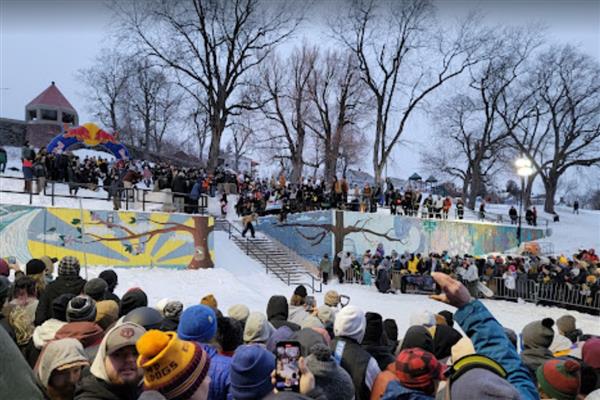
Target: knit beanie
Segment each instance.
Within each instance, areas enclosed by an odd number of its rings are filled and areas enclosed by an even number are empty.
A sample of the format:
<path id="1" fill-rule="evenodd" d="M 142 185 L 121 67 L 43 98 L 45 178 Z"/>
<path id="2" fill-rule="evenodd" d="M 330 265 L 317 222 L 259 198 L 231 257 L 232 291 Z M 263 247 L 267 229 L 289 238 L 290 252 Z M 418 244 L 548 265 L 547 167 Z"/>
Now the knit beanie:
<path id="1" fill-rule="evenodd" d="M 128 313 L 136 308 L 142 307 L 146 307 L 148 305 L 148 301 L 146 293 L 142 289 L 138 288 L 132 288 L 125 293 L 121 300 L 120 311 L 121 316 L 127 315 Z"/>
<path id="2" fill-rule="evenodd" d="M 216 299 L 213 294 L 208 294 L 202 298 L 200 304 L 208 306 L 214 309 L 216 309 L 218 308 L 218 304 Z"/>
<path id="3" fill-rule="evenodd" d="M 297 295 L 303 298 L 307 297 L 308 293 L 306 288 L 304 285 L 300 285 L 296 287 L 293 294 L 296 295 Z"/>
<path id="4" fill-rule="evenodd" d="M 295 332 L 293 336 L 292 335 L 292 340 L 298 341 L 300 343 L 301 351 L 301 355 L 304 357 L 308 356 L 312 347 L 318 344 L 326 345 L 325 340 L 323 336 L 319 333 L 312 329 L 308 328 L 304 328 L 299 331 Z"/>
<path id="5" fill-rule="evenodd" d="M 334 290 L 330 290 L 325 294 L 324 299 L 324 304 L 331 307 L 335 307 L 334 308 L 338 306 L 340 302 L 340 296 L 338 292 Z"/>
<path id="6" fill-rule="evenodd" d="M 67 318 L 66 314 L 68 305 L 71 299 L 72 299 L 76 296 L 70 293 L 64 293 L 59 296 L 52 301 L 51 310 L 52 318 L 62 321 L 66 322 Z"/>
<path id="7" fill-rule="evenodd" d="M 4 276 L 8 277 L 10 273 L 10 269 L 8 264 L 6 260 L 2 258 L 0 258 L 0 276 Z"/>
<path id="8" fill-rule="evenodd" d="M 401 351 L 396 358 L 395 365 L 396 376 L 404 387 L 421 391 L 429 395 L 433 395 L 435 391 L 436 381 L 442 380 L 445 369 L 433 354 L 418 348 L 409 348 Z"/>
<path id="9" fill-rule="evenodd" d="M 522 339 L 524 348 L 534 349 L 537 348 L 549 348 L 554 338 L 554 331 L 552 328 L 555 322 L 550 318 L 546 318 L 540 321 L 534 321 L 528 324 L 523 328 L 522 335 Z"/>
<path id="10" fill-rule="evenodd" d="M 244 325 L 250 313 L 250 312 L 247 306 L 240 304 L 238 304 L 233 306 L 228 309 L 228 316 L 239 321 Z"/>
<path id="11" fill-rule="evenodd" d="M 46 266 L 42 260 L 38 259 L 32 259 L 26 263 L 26 275 L 35 275 L 40 274 L 44 272 L 46 268 Z"/>
<path id="12" fill-rule="evenodd" d="M 237 348 L 243 344 L 243 330 L 240 322 L 232 318 L 226 317 L 217 317 L 217 341 L 220 345 L 223 352 L 226 353 L 233 353 Z"/>
<path id="13" fill-rule="evenodd" d="M 323 305 L 318 308 L 317 312 L 317 316 L 322 323 L 324 324 L 333 323 L 335 320 L 335 315 L 334 311 L 331 307 L 326 305 Z"/>
<path id="14" fill-rule="evenodd" d="M 118 277 L 115 271 L 110 269 L 101 272 L 98 277 L 102 279 L 107 283 L 110 292 L 111 291 L 112 292 L 116 286 L 118 282 Z"/>
<path id="15" fill-rule="evenodd" d="M 328 400 L 344 400 L 354 398 L 354 387 L 350 375 L 341 367 L 337 364 L 332 356 L 331 350 L 325 345 L 321 344 L 316 344 L 310 350 L 310 354 L 306 359 L 306 366 L 312 372 L 315 377 L 316 387 L 321 389 L 325 394 Z"/>
<path id="16" fill-rule="evenodd" d="M 571 315 L 564 315 L 556 320 L 556 325 L 560 333 L 565 334 L 569 332 L 574 331 L 576 328 L 576 318 Z"/>
<path id="17" fill-rule="evenodd" d="M 536 375 L 539 387 L 548 395 L 557 400 L 575 400 L 579 392 L 580 382 L 580 366 L 575 360 L 568 360 L 552 359 L 547 361 L 536 370 Z"/>
<path id="18" fill-rule="evenodd" d="M 273 327 L 267 320 L 265 315 L 259 312 L 251 312 L 247 320 L 245 325 L 243 338 L 245 343 L 266 343 L 274 331 Z"/>
<path id="19" fill-rule="evenodd" d="M 113 300 L 103 300 L 96 303 L 96 317 L 95 321 L 101 328 L 105 330 L 118 320 L 119 316 L 119 307 L 117 303 Z"/>
<path id="20" fill-rule="evenodd" d="M 583 344 L 582 351 L 582 357 L 585 364 L 595 369 L 600 369 L 600 338 L 590 338 Z"/>
<path id="21" fill-rule="evenodd" d="M 79 276 L 80 266 L 79 260 L 76 257 L 70 256 L 66 256 L 61 259 L 58 268 L 58 276 Z"/>
<path id="22" fill-rule="evenodd" d="M 261 399 L 273 390 L 273 385 L 271 382 L 271 374 L 276 365 L 275 360 L 275 356 L 263 347 L 258 345 L 242 345 L 236 351 L 232 359 L 230 373 L 230 392 L 234 399 L 239 400 Z"/>
<path id="23" fill-rule="evenodd" d="M 94 322 L 96 318 L 97 310 L 95 301 L 90 297 L 86 295 L 80 295 L 75 297 L 70 300 L 67 306 L 66 315 L 67 322 L 72 322 L 85 321 Z"/>
<path id="24" fill-rule="evenodd" d="M 450 386 L 451 399 L 467 399 L 490 400 L 521 400 L 520 394 L 512 384 L 497 374 L 487 369 L 481 368 L 474 368 L 465 372 L 455 381 L 451 381 Z"/>
<path id="25" fill-rule="evenodd" d="M 334 323 L 334 333 L 336 337 L 347 337 L 353 339 L 358 343 L 362 342 L 365 333 L 366 325 L 366 320 L 364 312 L 354 305 L 350 305 L 345 307 L 338 312 Z"/>
<path id="26" fill-rule="evenodd" d="M 387 319 L 383 321 L 383 327 L 386 334 L 389 340 L 396 342 L 398 339 L 398 327 L 396 321 L 392 319 Z"/>
<path id="27" fill-rule="evenodd" d="M 124 322 L 131 322 L 143 327 L 146 331 L 153 329 L 160 329 L 163 323 L 163 318 L 161 314 L 155 309 L 150 307 L 139 307 L 129 312 L 123 319 Z"/>
<path id="28" fill-rule="evenodd" d="M 173 301 L 169 301 L 165 306 L 163 310 L 163 316 L 166 318 L 173 319 L 178 321 L 179 320 L 183 310 L 183 305 L 180 301 L 174 300 Z"/>
<path id="29" fill-rule="evenodd" d="M 157 302 L 155 307 L 164 317 L 164 309 L 167 304 L 172 300 L 168 298 L 163 298 Z"/>
<path id="30" fill-rule="evenodd" d="M 105 299 L 105 294 L 108 288 L 108 284 L 103 279 L 99 278 L 94 278 L 85 283 L 83 290 L 85 294 L 89 296 L 96 301 L 100 301 Z"/>
<path id="31" fill-rule="evenodd" d="M 137 365 L 144 369 L 144 388 L 148 390 L 155 390 L 159 392 L 169 400 L 181 400 L 190 398 L 198 389 L 208 374 L 211 359 L 198 343 L 180 340 L 174 332 L 163 332 L 156 330 L 149 330 L 135 343 L 139 354 Z"/>
<path id="32" fill-rule="evenodd" d="M 217 319 L 213 309 L 204 305 L 195 305 L 185 309 L 181 315 L 177 333 L 182 340 L 188 340 L 202 343 L 206 343 L 215 337 L 217 330 Z"/>
<path id="33" fill-rule="evenodd" d="M 434 326 L 436 324 L 435 315 L 428 311 L 422 311 L 411 314 L 409 323 L 411 327 L 412 326 L 420 325 L 428 327 Z"/>

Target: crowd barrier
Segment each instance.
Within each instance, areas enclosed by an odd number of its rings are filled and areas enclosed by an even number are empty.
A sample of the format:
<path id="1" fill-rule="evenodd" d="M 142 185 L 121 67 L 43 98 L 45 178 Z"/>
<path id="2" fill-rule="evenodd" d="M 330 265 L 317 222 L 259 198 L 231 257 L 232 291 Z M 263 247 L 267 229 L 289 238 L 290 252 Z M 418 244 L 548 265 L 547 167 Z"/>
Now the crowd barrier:
<path id="1" fill-rule="evenodd" d="M 600 313 L 600 290 L 593 295 L 580 287 L 575 285 L 553 283 L 549 284 L 538 283 L 534 280 L 517 280 L 514 289 L 507 288 L 503 278 L 495 277 L 485 282 L 494 294 L 493 299 L 516 301 L 520 300 L 536 304 L 557 306 L 596 314 Z M 410 275 L 396 271 L 391 271 L 391 290 L 408 294 L 432 294 L 436 292 L 436 286 L 430 275 Z M 357 270 L 348 269 L 344 278 L 346 283 L 357 283 L 368 284 Z M 376 277 L 372 277 L 372 283 L 374 286 Z"/>

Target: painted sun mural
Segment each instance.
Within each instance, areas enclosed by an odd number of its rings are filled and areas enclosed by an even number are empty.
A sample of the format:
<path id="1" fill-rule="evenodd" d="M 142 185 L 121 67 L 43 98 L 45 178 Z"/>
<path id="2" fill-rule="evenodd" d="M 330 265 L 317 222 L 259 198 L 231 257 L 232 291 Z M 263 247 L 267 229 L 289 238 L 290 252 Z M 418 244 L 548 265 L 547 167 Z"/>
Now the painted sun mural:
<path id="1" fill-rule="evenodd" d="M 2 256 L 15 256 L 22 264 L 31 258 L 44 255 L 60 258 L 66 255 L 73 255 L 89 265 L 118 266 L 126 267 L 143 266 L 154 266 L 195 269 L 214 267 L 215 258 L 213 242 L 214 218 L 205 216 L 190 216 L 181 214 L 82 210 L 61 208 L 40 208 L 20 206 L 0 206 L 0 239 Z"/>

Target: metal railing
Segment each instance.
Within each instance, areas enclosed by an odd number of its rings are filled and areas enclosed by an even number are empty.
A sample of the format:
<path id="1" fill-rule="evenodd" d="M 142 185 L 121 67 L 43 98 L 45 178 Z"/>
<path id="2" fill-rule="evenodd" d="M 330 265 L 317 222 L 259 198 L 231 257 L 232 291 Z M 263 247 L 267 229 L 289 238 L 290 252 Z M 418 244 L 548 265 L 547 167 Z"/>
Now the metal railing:
<path id="1" fill-rule="evenodd" d="M 38 178 L 31 178 L 31 190 L 15 190 L 7 189 L 0 184 L 0 192 L 20 194 L 24 194 L 29 196 L 29 205 L 33 204 L 33 197 L 42 193 L 51 199 L 51 205 L 54 206 L 57 198 L 66 198 L 90 200 L 112 201 L 112 188 L 91 183 L 46 181 L 44 186 L 41 191 L 37 186 L 39 181 Z M 172 197 L 188 197 L 190 193 L 176 192 L 157 192 L 147 189 L 132 187 L 130 188 L 117 188 L 117 194 L 125 204 L 125 210 L 130 210 L 130 205 L 136 201 L 142 204 L 142 211 L 146 211 L 146 204 L 156 204 L 164 206 L 169 203 L 162 201 L 148 200 L 148 193 L 159 193 Z M 107 195 L 99 196 L 65 193 L 57 193 L 56 189 L 56 185 L 65 185 L 69 187 L 74 186 L 78 189 L 90 190 L 96 192 L 100 189 L 105 191 Z M 208 195 L 201 194 L 197 203 L 191 204 L 184 204 L 184 211 L 190 207 L 198 212 L 190 212 L 190 214 L 198 214 L 205 215 L 208 210 Z M 24 178 L 20 177 L 0 176 L 1 179 L 9 179 L 23 181 L 28 181 Z M 35 191 L 33 187 L 34 182 L 36 186 Z"/>
<path id="2" fill-rule="evenodd" d="M 314 294 L 314 292 L 320 293 L 322 290 L 322 283 L 319 278 L 308 272 L 296 270 L 297 271 L 291 271 L 285 268 L 285 266 L 290 264 L 283 264 L 271 256 L 265 251 L 258 246 L 256 246 L 253 240 L 249 238 L 245 238 L 241 247 L 245 254 L 253 257 L 262 263 L 265 267 L 267 275 L 270 272 L 283 282 L 289 286 L 292 284 L 292 274 L 297 275 L 308 276 L 309 280 L 308 282 L 293 282 L 293 283 L 308 285 Z M 219 223 L 224 224 L 229 238 L 230 240 L 236 232 L 241 236 L 242 231 L 238 227 L 226 220 L 219 220 Z"/>

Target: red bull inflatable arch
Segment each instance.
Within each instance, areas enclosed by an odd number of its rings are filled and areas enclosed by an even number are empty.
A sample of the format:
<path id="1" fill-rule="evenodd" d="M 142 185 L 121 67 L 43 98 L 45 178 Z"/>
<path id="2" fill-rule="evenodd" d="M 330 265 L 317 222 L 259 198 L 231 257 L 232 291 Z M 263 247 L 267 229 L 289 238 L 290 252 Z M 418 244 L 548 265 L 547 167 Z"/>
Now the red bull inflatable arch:
<path id="1" fill-rule="evenodd" d="M 86 124 L 66 130 L 51 140 L 47 147 L 48 153 L 61 153 L 65 151 L 73 145 L 79 143 L 88 147 L 101 146 L 105 148 L 113 154 L 118 159 L 128 160 L 130 157 L 128 149 L 116 139 L 114 135 L 103 130 L 93 123 L 84 123 Z"/>

